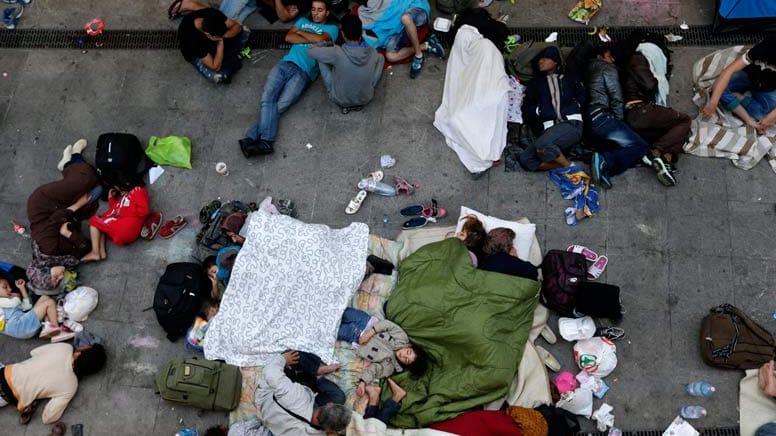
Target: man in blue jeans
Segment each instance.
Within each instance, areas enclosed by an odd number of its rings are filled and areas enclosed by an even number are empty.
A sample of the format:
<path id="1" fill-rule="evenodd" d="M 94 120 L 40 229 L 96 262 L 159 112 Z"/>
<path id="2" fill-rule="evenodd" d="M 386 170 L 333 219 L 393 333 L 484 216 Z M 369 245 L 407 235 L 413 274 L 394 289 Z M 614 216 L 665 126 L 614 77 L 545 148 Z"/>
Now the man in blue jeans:
<path id="1" fill-rule="evenodd" d="M 270 72 L 265 83 L 260 106 L 260 119 L 246 132 L 246 138 L 239 140 L 240 147 L 245 157 L 270 154 L 274 151 L 274 144 L 277 134 L 280 115 L 293 105 L 319 74 L 319 69 L 316 61 L 307 55 L 307 51 L 312 45 L 327 41 L 332 41 L 337 38 L 338 30 L 337 25 L 325 24 L 329 15 L 329 0 L 313 0 L 311 10 L 311 20 L 304 17 L 298 19 L 286 35 L 285 41 L 292 44 L 290 51 Z"/>
<path id="2" fill-rule="evenodd" d="M 625 171 L 641 161 L 643 157 L 650 153 L 650 145 L 628 126 L 624 121 L 624 102 L 617 69 L 614 64 L 614 59 L 608 46 L 602 45 L 595 50 L 596 56 L 588 65 L 586 79 L 589 95 L 587 113 L 589 130 L 594 138 L 610 142 L 616 145 L 615 149 L 593 154 L 591 165 L 592 179 L 594 183 L 608 189 L 612 186 L 609 178 Z M 666 186 L 674 186 L 677 182 L 661 158 L 657 157 L 652 161 L 660 183 Z"/>

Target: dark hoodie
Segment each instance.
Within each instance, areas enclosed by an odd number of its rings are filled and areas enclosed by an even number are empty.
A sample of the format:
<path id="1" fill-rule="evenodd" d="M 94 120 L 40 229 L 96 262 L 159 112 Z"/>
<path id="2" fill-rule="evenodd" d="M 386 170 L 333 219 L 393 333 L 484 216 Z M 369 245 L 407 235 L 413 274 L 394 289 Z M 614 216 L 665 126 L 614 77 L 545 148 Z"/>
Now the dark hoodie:
<path id="1" fill-rule="evenodd" d="M 327 86 L 327 91 L 334 102 L 340 106 L 345 107 L 363 106 L 370 102 L 373 97 L 375 88 L 382 74 L 384 59 L 374 48 L 365 44 L 357 45 L 346 43 L 341 46 L 319 47 L 311 47 L 307 53 L 310 57 L 318 61 L 320 69 L 323 70 L 328 67 L 331 71 L 331 84 Z"/>

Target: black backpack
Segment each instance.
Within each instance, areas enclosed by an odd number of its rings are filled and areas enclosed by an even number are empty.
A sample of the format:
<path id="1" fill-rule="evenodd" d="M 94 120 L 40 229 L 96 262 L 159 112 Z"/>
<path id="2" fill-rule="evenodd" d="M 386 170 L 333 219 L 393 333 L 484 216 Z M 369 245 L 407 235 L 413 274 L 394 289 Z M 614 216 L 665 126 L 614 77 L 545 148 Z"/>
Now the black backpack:
<path id="1" fill-rule="evenodd" d="M 99 176 L 106 185 L 121 186 L 128 182 L 134 184 L 143 177 L 153 163 L 145 154 L 144 150 L 139 140 L 135 135 L 124 133 L 104 133 L 98 139 L 95 160 L 95 165 Z"/>
<path id="2" fill-rule="evenodd" d="M 547 307 L 556 311 L 560 316 L 573 316 L 573 312 L 581 285 L 585 282 L 587 273 L 587 261 L 583 255 L 560 250 L 550 250 L 543 258 L 541 268 L 543 277 L 541 293 L 541 300 Z"/>
<path id="3" fill-rule="evenodd" d="M 187 262 L 169 264 L 160 279 L 156 289 L 153 304 L 153 308 L 156 314 L 158 322 L 167 333 L 167 338 L 173 342 L 185 335 L 188 329 L 192 324 L 204 300 L 209 293 L 211 282 L 205 275 L 200 264 Z"/>
<path id="4" fill-rule="evenodd" d="M 235 200 L 224 204 L 207 219 L 197 236 L 197 241 L 201 246 L 214 251 L 217 251 L 227 246 L 234 245 L 231 239 L 224 234 L 221 229 L 223 222 L 229 215 L 239 212 L 247 214 L 256 210 L 255 204 L 247 205 L 240 201 Z"/>

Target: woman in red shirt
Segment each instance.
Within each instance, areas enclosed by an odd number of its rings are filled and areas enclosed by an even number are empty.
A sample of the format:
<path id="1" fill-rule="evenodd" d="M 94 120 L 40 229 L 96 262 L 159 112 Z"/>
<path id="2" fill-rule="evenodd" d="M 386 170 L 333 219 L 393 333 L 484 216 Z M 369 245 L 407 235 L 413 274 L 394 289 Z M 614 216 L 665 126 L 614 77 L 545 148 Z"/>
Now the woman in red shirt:
<path id="1" fill-rule="evenodd" d="M 90 252 L 80 259 L 85 262 L 104 260 L 107 256 L 105 246 L 106 237 L 118 246 L 128 245 L 138 239 L 145 219 L 150 212 L 150 201 L 148 191 L 141 185 L 127 184 L 121 187 L 110 188 L 108 198 L 109 208 L 102 216 L 94 215 L 89 220 L 92 248 Z"/>

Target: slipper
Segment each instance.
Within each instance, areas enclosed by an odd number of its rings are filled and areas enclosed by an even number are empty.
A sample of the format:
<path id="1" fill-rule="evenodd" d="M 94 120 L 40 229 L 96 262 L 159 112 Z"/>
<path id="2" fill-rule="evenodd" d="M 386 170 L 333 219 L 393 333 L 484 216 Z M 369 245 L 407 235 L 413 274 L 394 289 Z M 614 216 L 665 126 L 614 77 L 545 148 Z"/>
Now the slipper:
<path id="1" fill-rule="evenodd" d="M 169 20 L 174 20 L 180 17 L 181 15 L 180 9 L 182 4 L 182 0 L 174 0 L 171 4 L 168 9 L 168 16 Z"/>
<path id="2" fill-rule="evenodd" d="M 219 210 L 222 205 L 221 201 L 217 200 L 213 200 L 206 206 L 201 209 L 199 215 L 199 219 L 201 224 L 207 224 L 210 220 L 214 218 L 213 216 L 215 212 Z"/>
<path id="3" fill-rule="evenodd" d="M 577 223 L 576 210 L 577 209 L 573 207 L 569 207 L 564 210 L 565 220 L 566 224 L 570 226 L 575 226 Z"/>
<path id="4" fill-rule="evenodd" d="M 38 401 L 34 401 L 21 412 L 19 419 L 19 425 L 28 425 L 31 420 L 34 413 L 38 405 Z"/>
<path id="5" fill-rule="evenodd" d="M 604 254 L 596 259 L 594 263 L 588 268 L 588 272 L 587 276 L 588 280 L 594 280 L 598 278 L 603 272 L 608 262 L 608 259 Z"/>
<path id="6" fill-rule="evenodd" d="M 345 214 L 352 215 L 357 213 L 360 208 L 362 203 L 367 196 L 367 191 L 361 189 L 351 200 L 345 210 Z"/>
<path id="7" fill-rule="evenodd" d="M 550 344 L 554 344 L 558 341 L 556 336 L 550 327 L 550 326 L 545 324 L 545 325 L 541 331 L 540 330 L 540 335 Z"/>
<path id="8" fill-rule="evenodd" d="M 401 210 L 400 213 L 403 216 L 419 216 L 430 217 L 443 218 L 447 215 L 447 211 L 443 208 L 439 208 L 436 200 L 432 198 L 432 205 L 425 207 L 421 205 L 415 205 L 407 207 Z"/>
<path id="9" fill-rule="evenodd" d="M 152 240 L 155 236 L 159 228 L 163 218 L 162 214 L 159 212 L 153 212 L 147 216 L 141 230 L 140 237 L 147 240 Z"/>
<path id="10" fill-rule="evenodd" d="M 187 223 L 184 217 L 179 215 L 167 222 L 163 225 L 159 231 L 159 236 L 164 239 L 167 239 L 172 237 L 184 227 L 185 227 Z"/>
<path id="11" fill-rule="evenodd" d="M 436 222 L 436 218 L 432 217 L 415 217 L 403 223 L 402 228 L 405 229 L 415 229 L 423 227 L 429 222 Z"/>
<path id="12" fill-rule="evenodd" d="M 376 181 L 376 182 L 380 182 L 384 179 L 384 175 L 383 171 L 379 170 L 378 170 L 367 175 L 367 179 L 372 179 Z"/>
<path id="13" fill-rule="evenodd" d="M 589 261 L 594 262 L 600 257 L 594 252 L 585 246 L 577 245 L 572 245 L 567 248 L 567 252 L 581 254 Z"/>
<path id="14" fill-rule="evenodd" d="M 559 371 L 561 369 L 561 365 L 557 359 L 547 350 L 539 345 L 535 345 L 536 350 L 543 363 L 551 370 L 555 372 Z"/>
<path id="15" fill-rule="evenodd" d="M 394 181 L 396 184 L 396 190 L 397 194 L 402 194 L 411 195 L 414 193 L 415 187 L 408 182 L 404 179 L 398 176 L 394 176 Z"/>

